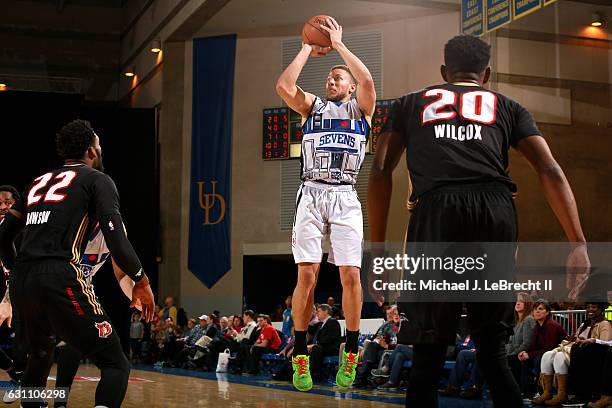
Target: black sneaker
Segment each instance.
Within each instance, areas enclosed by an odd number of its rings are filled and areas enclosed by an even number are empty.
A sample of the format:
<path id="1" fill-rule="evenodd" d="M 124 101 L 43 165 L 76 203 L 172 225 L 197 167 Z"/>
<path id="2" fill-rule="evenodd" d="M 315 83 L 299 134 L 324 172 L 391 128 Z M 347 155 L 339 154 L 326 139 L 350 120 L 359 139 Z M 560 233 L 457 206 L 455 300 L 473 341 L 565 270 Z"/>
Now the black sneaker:
<path id="1" fill-rule="evenodd" d="M 378 390 L 387 391 L 393 391 L 398 390 L 398 386 L 389 382 L 387 382 L 382 385 L 381 385 L 377 388 Z"/>

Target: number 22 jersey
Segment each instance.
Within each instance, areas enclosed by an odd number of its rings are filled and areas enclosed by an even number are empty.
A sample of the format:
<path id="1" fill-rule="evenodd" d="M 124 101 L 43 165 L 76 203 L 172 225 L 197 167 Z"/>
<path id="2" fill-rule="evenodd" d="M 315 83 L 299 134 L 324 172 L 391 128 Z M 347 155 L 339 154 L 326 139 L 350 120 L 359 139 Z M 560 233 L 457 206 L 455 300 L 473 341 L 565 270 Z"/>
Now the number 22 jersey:
<path id="1" fill-rule="evenodd" d="M 460 183 L 476 183 L 497 181 L 507 185 L 510 191 L 517 192 L 508 172 L 508 151 L 511 146 L 516 148 L 518 142 L 527 136 L 541 135 L 531 114 L 518 103 L 503 95 L 478 86 L 442 84 L 406 95 L 395 101 L 384 130 L 392 130 L 401 134 L 407 148 L 407 162 L 413 188 L 410 201 L 414 202 L 418 197 L 435 188 L 446 185 Z"/>

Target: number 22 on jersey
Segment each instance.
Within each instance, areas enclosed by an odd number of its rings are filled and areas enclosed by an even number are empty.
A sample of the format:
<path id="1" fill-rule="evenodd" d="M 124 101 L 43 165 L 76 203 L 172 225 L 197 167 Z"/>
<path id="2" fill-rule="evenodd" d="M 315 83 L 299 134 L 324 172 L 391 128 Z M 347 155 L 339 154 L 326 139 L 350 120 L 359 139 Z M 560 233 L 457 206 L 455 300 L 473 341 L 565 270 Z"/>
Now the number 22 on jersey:
<path id="1" fill-rule="evenodd" d="M 38 193 L 53 179 L 58 181 L 49 188 L 44 196 L 43 201 L 55 203 L 63 201 L 66 197 L 66 195 L 61 193 L 62 190 L 70 186 L 76 176 L 76 172 L 71 170 L 59 173 L 54 178 L 52 173 L 47 173 L 33 180 L 36 182 L 30 190 L 28 195 L 27 204 L 29 206 L 38 203 L 42 199 L 43 195 Z"/>
<path id="2" fill-rule="evenodd" d="M 493 124 L 496 120 L 497 98 L 495 94 L 491 92 L 482 90 L 473 91 L 462 93 L 458 99 L 457 93 L 446 89 L 429 89 L 423 95 L 424 98 L 437 98 L 424 107 L 421 117 L 421 124 L 424 125 L 430 123 L 450 120 L 456 117 L 457 111 L 448 107 L 455 107 L 459 102 L 459 115 L 465 120 L 485 124 Z"/>

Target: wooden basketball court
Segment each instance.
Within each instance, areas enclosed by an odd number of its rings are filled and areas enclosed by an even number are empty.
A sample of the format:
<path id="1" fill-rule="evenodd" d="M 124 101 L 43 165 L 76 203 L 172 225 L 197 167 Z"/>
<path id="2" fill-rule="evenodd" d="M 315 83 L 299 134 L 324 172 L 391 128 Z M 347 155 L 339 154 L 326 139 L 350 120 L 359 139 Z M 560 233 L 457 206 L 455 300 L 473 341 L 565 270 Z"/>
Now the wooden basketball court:
<path id="1" fill-rule="evenodd" d="M 122 406 L 130 408 L 157 407 L 161 408 L 184 407 L 256 407 L 265 408 L 322 407 L 398 407 L 398 405 L 374 400 L 362 400 L 355 394 L 340 391 L 334 392 L 332 388 L 325 389 L 326 396 L 317 392 L 317 386 L 312 392 L 306 393 L 276 388 L 274 384 L 247 385 L 228 381 L 226 375 L 219 375 L 219 379 L 207 379 L 132 369 L 126 397 Z M 95 391 L 99 376 L 99 371 L 94 365 L 81 365 L 69 398 L 68 406 L 74 408 L 93 407 Z M 49 388 L 54 386 L 55 365 L 50 374 Z M 8 376 L 3 371 L 0 380 L 8 380 Z"/>

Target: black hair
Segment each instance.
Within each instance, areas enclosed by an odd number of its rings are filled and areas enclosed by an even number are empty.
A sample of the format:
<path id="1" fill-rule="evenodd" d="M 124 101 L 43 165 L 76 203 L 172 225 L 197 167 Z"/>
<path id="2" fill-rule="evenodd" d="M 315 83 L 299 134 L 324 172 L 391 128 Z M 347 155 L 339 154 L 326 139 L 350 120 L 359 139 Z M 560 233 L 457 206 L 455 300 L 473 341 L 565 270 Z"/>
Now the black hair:
<path id="1" fill-rule="evenodd" d="M 533 307 L 534 310 L 541 305 L 545 307 L 546 310 L 550 313 L 552 310 L 550 303 L 547 300 L 543 299 L 539 299 L 535 301 Z"/>
<path id="2" fill-rule="evenodd" d="M 271 324 L 271 319 L 269 315 L 265 314 L 259 314 L 257 317 L 257 318 L 261 318 L 265 320 L 268 324 Z"/>
<path id="3" fill-rule="evenodd" d="M 454 37 L 446 43 L 444 50 L 444 58 L 445 64 L 450 71 L 454 72 L 473 73 L 480 74 L 486 69 L 489 63 L 491 46 L 482 40 L 476 37 L 468 35 L 459 35 Z"/>
<path id="4" fill-rule="evenodd" d="M 56 136 L 56 147 L 58 155 L 66 160 L 73 159 L 77 160 L 82 159 L 87 149 L 93 145 L 96 134 L 88 121 L 79 119 L 77 119 L 65 125 Z"/>
<path id="5" fill-rule="evenodd" d="M 20 199 L 20 195 L 17 189 L 14 187 L 10 185 L 1 185 L 0 188 L 0 192 L 7 192 L 11 193 L 13 199 L 16 201 Z"/>
<path id="6" fill-rule="evenodd" d="M 331 315 L 332 313 L 332 307 L 327 304 L 321 304 L 316 308 L 324 311 L 328 314 Z"/>
<path id="7" fill-rule="evenodd" d="M 243 315 L 249 316 L 252 320 L 255 320 L 255 314 L 253 310 L 248 309 L 243 312 Z"/>

